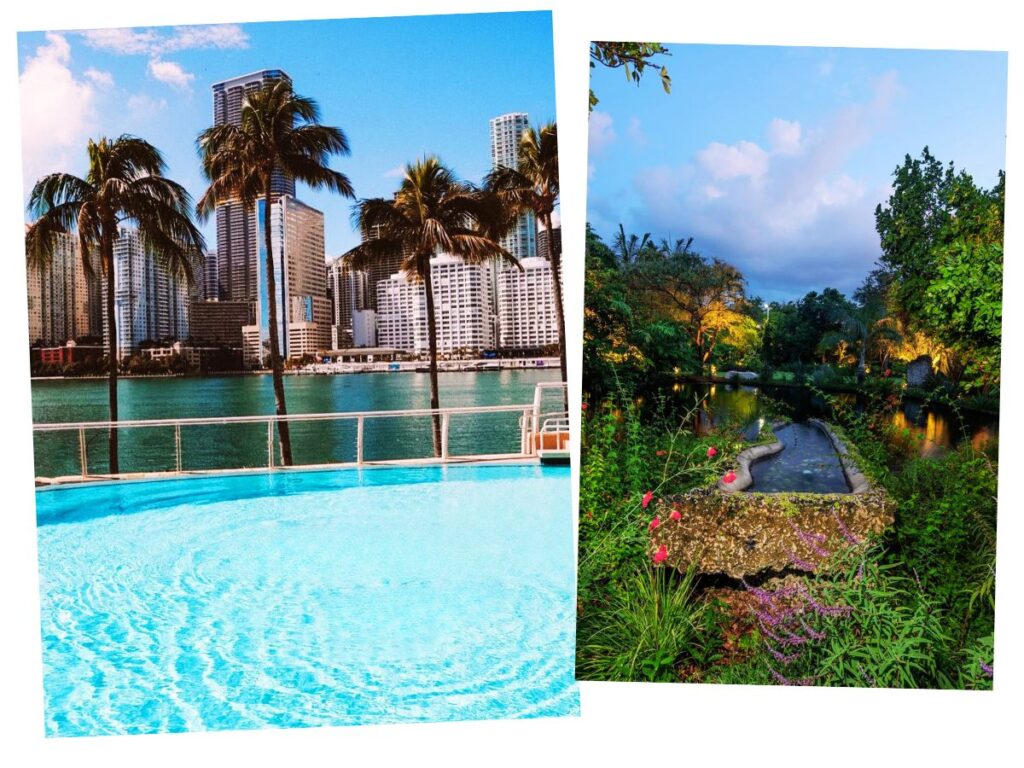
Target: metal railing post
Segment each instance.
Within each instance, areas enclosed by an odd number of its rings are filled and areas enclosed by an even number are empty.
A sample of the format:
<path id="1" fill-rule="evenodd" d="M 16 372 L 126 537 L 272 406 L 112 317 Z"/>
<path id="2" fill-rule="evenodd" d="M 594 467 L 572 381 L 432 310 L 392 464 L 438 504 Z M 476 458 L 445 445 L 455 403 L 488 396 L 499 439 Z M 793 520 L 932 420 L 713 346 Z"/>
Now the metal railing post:
<path id="1" fill-rule="evenodd" d="M 267 466 L 271 469 L 274 468 L 274 425 L 273 420 L 267 420 L 267 450 L 268 462 Z"/>
<path id="2" fill-rule="evenodd" d="M 449 440 L 450 414 L 446 412 L 442 414 L 441 425 L 441 457 L 442 461 L 447 461 L 449 458 Z"/>
<path id="3" fill-rule="evenodd" d="M 364 417 L 360 415 L 357 419 L 356 454 L 356 461 L 357 465 L 362 465 L 364 461 Z"/>
<path id="4" fill-rule="evenodd" d="M 88 477 L 87 450 L 86 437 L 84 428 L 79 428 L 79 448 L 81 472 L 83 478 Z"/>
<path id="5" fill-rule="evenodd" d="M 176 464 L 176 471 L 179 475 L 182 471 L 182 456 L 181 433 L 181 426 L 178 422 L 175 426 L 175 442 Z"/>

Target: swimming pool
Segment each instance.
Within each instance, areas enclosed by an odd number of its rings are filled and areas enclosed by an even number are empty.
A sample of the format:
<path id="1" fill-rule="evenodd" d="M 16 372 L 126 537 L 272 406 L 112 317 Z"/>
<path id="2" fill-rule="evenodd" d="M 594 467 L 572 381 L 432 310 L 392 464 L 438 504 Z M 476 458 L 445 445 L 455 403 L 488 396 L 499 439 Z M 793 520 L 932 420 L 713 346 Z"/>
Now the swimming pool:
<path id="1" fill-rule="evenodd" d="M 574 556 L 568 468 L 516 465 L 431 467 L 268 473 L 57 488 L 37 491 L 46 733 L 58 736 L 578 715 L 578 692 L 574 679 Z"/>

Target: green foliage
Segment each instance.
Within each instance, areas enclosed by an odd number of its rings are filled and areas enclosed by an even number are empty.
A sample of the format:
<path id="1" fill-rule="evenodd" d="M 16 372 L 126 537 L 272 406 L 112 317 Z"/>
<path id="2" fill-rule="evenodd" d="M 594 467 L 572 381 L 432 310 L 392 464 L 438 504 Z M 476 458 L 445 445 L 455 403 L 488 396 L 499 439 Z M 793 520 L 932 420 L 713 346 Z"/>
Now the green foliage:
<path id="1" fill-rule="evenodd" d="M 585 612 L 578 622 L 577 676 L 582 679 L 624 681 L 670 682 L 678 679 L 677 666 L 687 656 L 691 648 L 705 649 L 697 640 L 704 623 L 705 609 L 694 597 L 694 577 L 692 571 L 676 579 L 669 569 L 643 566 L 627 576 L 604 604 Z"/>
<path id="2" fill-rule="evenodd" d="M 1002 253 L 1005 200 L 1005 175 L 1001 172 L 996 186 L 989 191 L 977 186 L 966 171 L 956 171 L 952 162 L 944 167 L 925 147 L 919 159 L 906 156 L 903 164 L 894 171 L 893 191 L 886 205 L 876 207 L 875 217 L 882 248 L 880 281 L 888 287 L 888 296 L 912 330 L 919 330 L 936 339 L 966 361 L 966 386 L 990 387 L 998 381 L 1001 332 Z"/>
<path id="3" fill-rule="evenodd" d="M 853 550 L 839 554 L 839 573 L 811 584 L 822 604 L 844 606 L 852 609 L 848 614 L 813 618 L 818 630 L 825 633 L 824 641 L 809 644 L 803 658 L 785 675 L 812 678 L 817 685 L 862 687 L 949 687 L 951 683 L 944 670 L 944 651 L 951 639 L 938 605 L 904 570 L 893 564 L 885 564 L 881 550 Z"/>
<path id="4" fill-rule="evenodd" d="M 630 42 L 592 42 L 590 50 L 590 68 L 595 68 L 598 64 L 610 68 L 621 68 L 624 72 L 627 80 L 639 85 L 645 67 L 654 66 L 650 60 L 654 55 L 671 55 L 667 48 L 659 43 L 649 42 L 634 43 Z M 658 73 L 665 93 L 671 93 L 671 79 L 666 68 L 662 65 Z M 592 88 L 589 97 L 589 109 L 591 112 L 599 101 Z"/>
<path id="5" fill-rule="evenodd" d="M 994 616 L 994 590 L 997 472 L 988 456 L 967 444 L 941 458 L 914 458 L 888 478 L 888 489 L 897 498 L 896 531 L 900 558 L 918 574 L 925 589 L 937 598 L 955 623 L 958 641 L 990 633 Z"/>

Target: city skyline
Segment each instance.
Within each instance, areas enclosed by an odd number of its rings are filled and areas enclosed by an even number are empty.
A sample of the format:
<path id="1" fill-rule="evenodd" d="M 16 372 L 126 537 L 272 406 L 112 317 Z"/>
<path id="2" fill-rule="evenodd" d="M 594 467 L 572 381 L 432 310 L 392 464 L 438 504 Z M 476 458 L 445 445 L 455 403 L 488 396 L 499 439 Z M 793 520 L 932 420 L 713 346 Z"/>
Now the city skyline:
<path id="1" fill-rule="evenodd" d="M 85 145 L 88 138 L 132 132 L 160 148 L 168 164 L 167 175 L 185 186 L 195 199 L 205 190 L 194 142 L 198 133 L 214 123 L 210 103 L 211 85 L 246 73 L 269 69 L 285 70 L 292 79 L 296 92 L 320 103 L 323 124 L 339 126 L 348 136 L 353 155 L 333 160 L 332 166 L 352 178 L 357 197 L 390 197 L 406 164 L 425 154 L 436 154 L 466 180 L 479 183 L 490 168 L 488 121 L 495 116 L 521 110 L 548 120 L 555 116 L 550 12 L 546 11 L 425 17 L 278 22 L 60 32 L 25 32 L 18 35 L 23 137 L 24 195 L 41 175 L 58 170 L 82 174 L 86 162 Z M 325 213 L 326 256 L 341 255 L 360 241 L 349 222 L 351 201 L 300 186 L 295 197 Z M 322 66 L 325 41 L 346 52 L 347 66 L 330 69 Z M 217 250 L 215 216 L 201 226 L 210 250 Z M 52 115 L 59 110 L 64 118 L 59 130 L 54 130 Z M 500 44 L 510 36 L 517 38 L 515 47 Z M 386 56 L 390 66 L 379 66 L 381 56 Z"/>
<path id="2" fill-rule="evenodd" d="M 653 57 L 673 76 L 671 94 L 662 91 L 655 72 L 645 73 L 639 87 L 623 87 L 621 71 L 598 67 L 591 72 L 591 85 L 600 100 L 589 119 L 587 220 L 608 244 L 623 225 L 627 234 L 649 232 L 655 240 L 693 237 L 695 251 L 736 265 L 748 280 L 748 293 L 769 300 L 790 300 L 828 285 L 850 294 L 866 276 L 881 253 L 874 218 L 875 205 L 887 202 L 893 170 L 909 155 L 917 158 L 926 144 L 937 159 L 967 171 L 981 187 L 993 188 L 1004 165 L 1007 57 L 999 52 L 666 44 L 670 55 Z"/>

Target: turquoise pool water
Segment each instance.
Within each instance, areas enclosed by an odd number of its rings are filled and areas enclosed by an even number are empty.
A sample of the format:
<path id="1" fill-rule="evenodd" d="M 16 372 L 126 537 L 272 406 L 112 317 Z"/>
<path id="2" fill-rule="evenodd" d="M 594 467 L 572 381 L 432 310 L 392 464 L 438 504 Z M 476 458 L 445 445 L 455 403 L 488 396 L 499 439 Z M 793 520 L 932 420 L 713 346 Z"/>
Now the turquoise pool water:
<path id="1" fill-rule="evenodd" d="M 48 489 L 37 492 L 46 734 L 59 736 L 571 715 L 578 713 L 578 691 L 574 679 L 574 556 L 568 468 L 521 466 L 457 466 L 242 475 Z"/>

